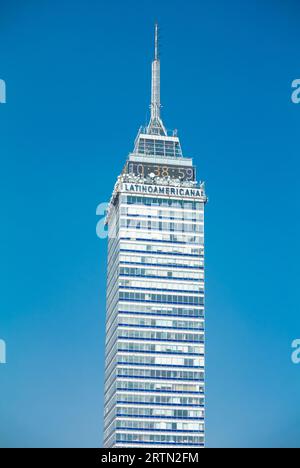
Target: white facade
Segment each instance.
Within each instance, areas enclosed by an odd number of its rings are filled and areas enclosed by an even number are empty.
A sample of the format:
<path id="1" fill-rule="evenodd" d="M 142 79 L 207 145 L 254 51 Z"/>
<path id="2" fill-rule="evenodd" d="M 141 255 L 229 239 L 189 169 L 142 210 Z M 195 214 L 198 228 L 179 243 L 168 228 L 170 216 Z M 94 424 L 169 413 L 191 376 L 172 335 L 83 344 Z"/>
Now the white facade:
<path id="1" fill-rule="evenodd" d="M 129 157 L 122 175 L 118 179 L 113 193 L 107 218 L 109 235 L 108 250 L 105 393 L 104 447 L 204 447 L 205 399 L 204 264 L 204 208 L 206 201 L 204 185 L 196 182 L 192 160 L 183 157 L 177 135 L 168 136 L 160 118 L 159 63 L 156 34 L 156 49 L 153 73 L 159 75 L 153 78 L 152 95 L 152 114 L 149 126 L 139 132 L 133 153 Z"/>

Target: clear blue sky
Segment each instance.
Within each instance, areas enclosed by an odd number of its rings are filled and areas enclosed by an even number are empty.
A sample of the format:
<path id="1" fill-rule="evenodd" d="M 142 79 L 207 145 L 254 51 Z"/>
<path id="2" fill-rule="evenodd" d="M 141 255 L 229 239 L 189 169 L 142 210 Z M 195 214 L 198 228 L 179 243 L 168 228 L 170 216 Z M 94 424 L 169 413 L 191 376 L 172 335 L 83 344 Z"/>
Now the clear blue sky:
<path id="1" fill-rule="evenodd" d="M 194 157 L 200 178 L 206 180 L 210 201 L 207 207 L 207 441 L 209 446 L 300 446 L 300 366 L 291 365 L 291 340 L 300 337 L 299 288 L 299 141 L 300 107 L 291 103 L 291 81 L 300 77 L 299 42 L 300 5 L 296 0 L 282 0 L 132 1 L 71 0 L 22 2 L 1 0 L 0 55 L 0 77 L 7 82 L 7 104 L 0 106 L 1 299 L 0 338 L 6 339 L 8 364 L 0 367 L 0 446 L 101 446 L 105 294 L 106 242 L 96 237 L 96 206 L 109 198 L 116 179 L 132 146 L 139 126 L 145 123 L 149 107 L 153 25 L 157 18 L 161 26 L 162 92 L 164 120 L 168 128 L 178 128 L 185 154 Z"/>

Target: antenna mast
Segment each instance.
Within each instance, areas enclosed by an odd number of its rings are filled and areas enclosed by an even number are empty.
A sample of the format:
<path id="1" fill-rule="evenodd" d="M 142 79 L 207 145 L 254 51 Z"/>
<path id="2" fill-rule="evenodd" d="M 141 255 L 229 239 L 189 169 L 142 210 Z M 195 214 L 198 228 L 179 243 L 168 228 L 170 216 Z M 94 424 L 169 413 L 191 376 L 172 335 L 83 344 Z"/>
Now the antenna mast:
<path id="1" fill-rule="evenodd" d="M 148 129 L 149 132 L 155 134 L 161 134 L 166 135 L 166 131 L 162 122 L 160 114 L 161 109 L 160 86 L 160 67 L 159 48 L 158 25 L 156 22 L 155 27 L 155 49 L 154 60 L 152 63 L 152 83 L 151 106 L 151 120 Z"/>

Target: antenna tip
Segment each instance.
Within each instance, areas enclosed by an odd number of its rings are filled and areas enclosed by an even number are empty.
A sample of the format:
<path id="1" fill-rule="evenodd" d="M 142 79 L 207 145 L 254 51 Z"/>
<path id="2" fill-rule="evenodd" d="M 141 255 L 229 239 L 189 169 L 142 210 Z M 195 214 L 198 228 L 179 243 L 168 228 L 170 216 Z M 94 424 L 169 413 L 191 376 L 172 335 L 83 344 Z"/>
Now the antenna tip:
<path id="1" fill-rule="evenodd" d="M 155 25 L 155 60 L 159 60 L 159 47 L 158 30 L 158 23 L 156 20 Z"/>

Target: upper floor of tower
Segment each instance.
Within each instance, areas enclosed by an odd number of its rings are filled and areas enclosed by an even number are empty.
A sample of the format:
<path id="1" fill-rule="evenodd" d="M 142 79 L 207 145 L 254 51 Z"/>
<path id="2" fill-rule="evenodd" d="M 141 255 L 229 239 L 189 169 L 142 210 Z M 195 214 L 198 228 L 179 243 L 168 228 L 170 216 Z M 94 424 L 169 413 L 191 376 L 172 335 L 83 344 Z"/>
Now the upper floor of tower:
<path id="1" fill-rule="evenodd" d="M 162 120 L 161 113 L 160 70 L 161 72 L 159 51 L 158 30 L 158 26 L 156 23 L 155 28 L 155 42 L 154 59 L 152 63 L 152 75 L 151 98 L 151 114 L 149 124 L 145 127 L 141 127 L 136 138 L 133 152 L 132 154 L 136 156 L 147 157 L 152 157 L 160 159 L 175 159 L 183 157 L 181 146 L 176 130 L 170 135 L 167 131 Z"/>

